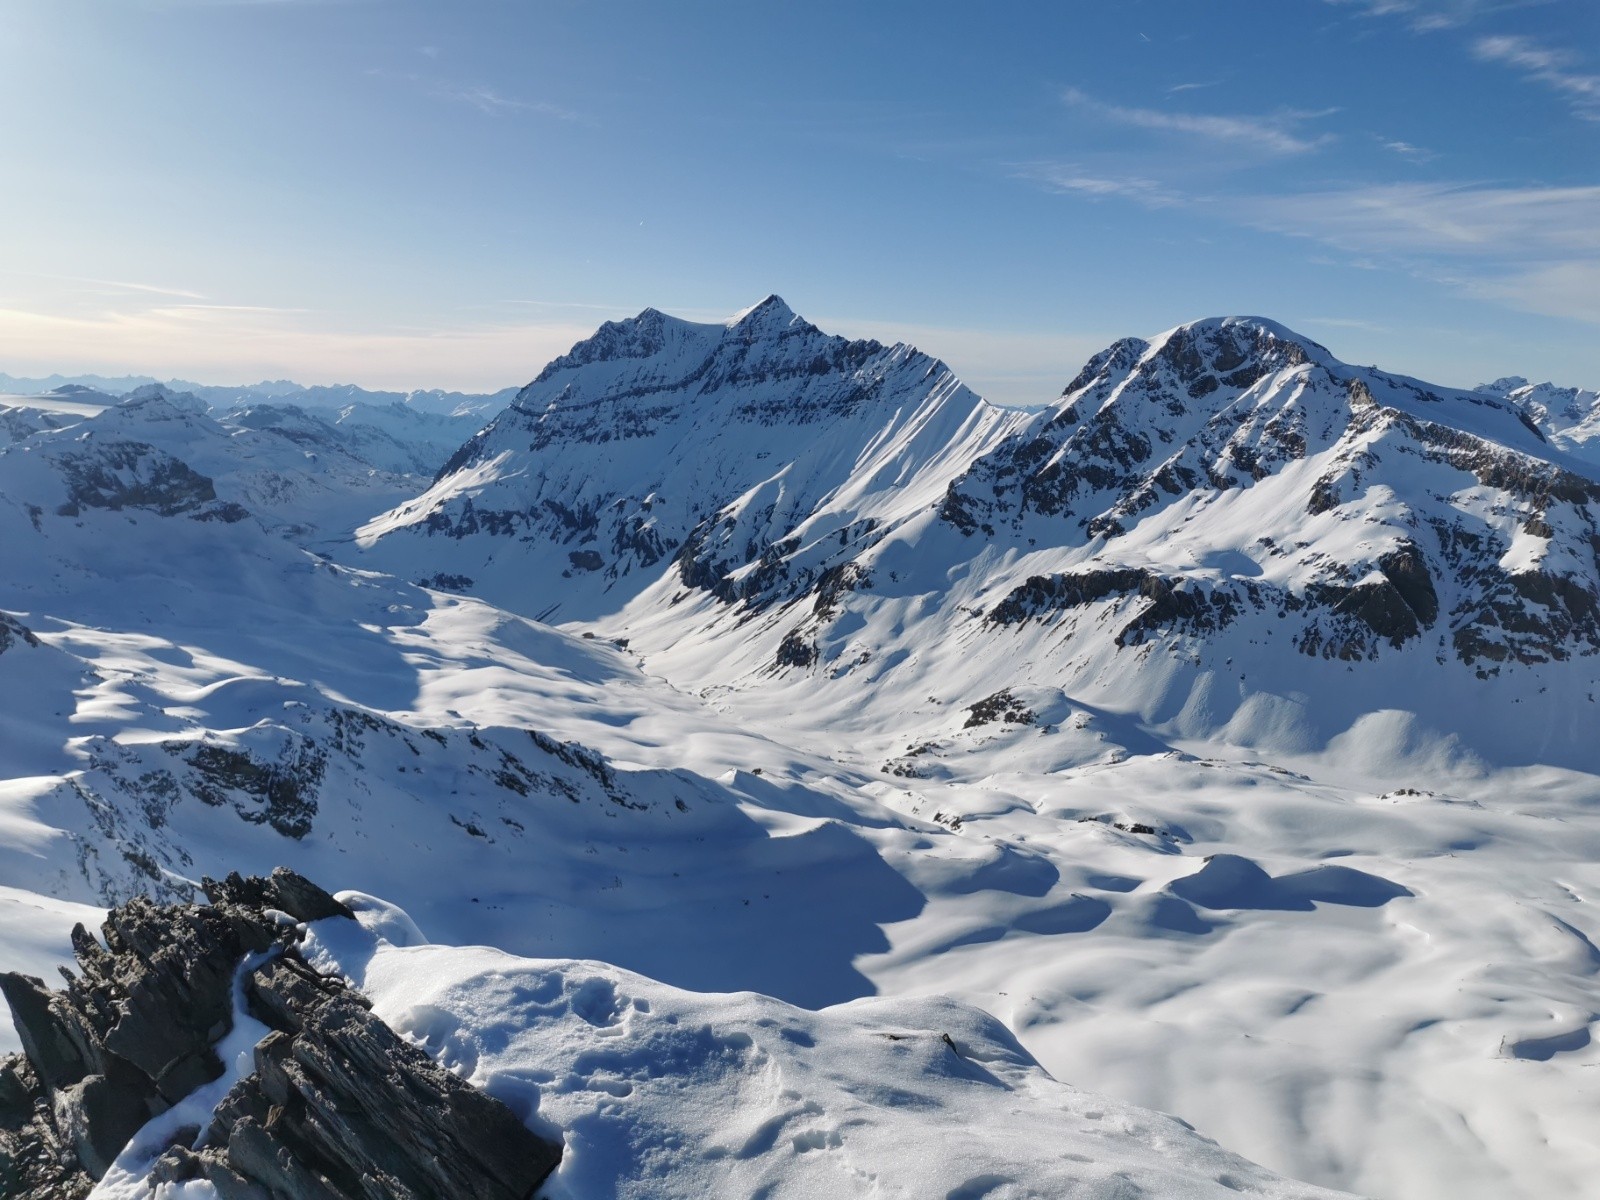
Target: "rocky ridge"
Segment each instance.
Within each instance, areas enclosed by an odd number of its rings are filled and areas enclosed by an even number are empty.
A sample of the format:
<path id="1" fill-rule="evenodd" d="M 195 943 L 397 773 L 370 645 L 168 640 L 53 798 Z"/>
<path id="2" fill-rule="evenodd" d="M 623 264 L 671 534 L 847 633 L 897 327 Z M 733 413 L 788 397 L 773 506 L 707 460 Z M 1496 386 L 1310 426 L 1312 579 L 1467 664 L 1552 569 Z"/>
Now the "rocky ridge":
<path id="1" fill-rule="evenodd" d="M 10 972 L 0 976 L 25 1052 L 0 1062 L 0 1197 L 81 1200 L 146 1123 L 226 1072 L 215 1048 L 243 1011 L 272 1031 L 254 1049 L 254 1072 L 230 1087 L 203 1128 L 182 1126 L 148 1175 L 152 1185 L 204 1178 L 224 1200 L 364 1200 L 458 1196 L 524 1200 L 559 1161 L 562 1147 L 528 1130 L 506 1106 L 472 1088 L 390 1030 L 342 980 L 319 975 L 296 951 L 307 922 L 353 914 L 310 881 L 282 867 L 270 876 L 204 881 L 209 905 L 159 905 L 139 897 L 112 911 L 103 927 L 104 946 L 79 925 L 72 933 L 79 971 L 55 992 L 38 979 Z"/>

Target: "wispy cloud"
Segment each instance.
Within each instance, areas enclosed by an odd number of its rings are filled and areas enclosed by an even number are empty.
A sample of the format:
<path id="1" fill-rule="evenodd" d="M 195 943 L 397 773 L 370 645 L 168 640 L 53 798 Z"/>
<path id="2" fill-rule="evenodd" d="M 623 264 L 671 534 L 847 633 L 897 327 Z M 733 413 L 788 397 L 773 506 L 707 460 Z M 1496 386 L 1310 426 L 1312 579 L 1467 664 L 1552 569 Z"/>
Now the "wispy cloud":
<path id="1" fill-rule="evenodd" d="M 585 120 L 583 115 L 571 109 L 551 102 L 530 100 L 508 95 L 487 85 L 465 84 L 415 72 L 368 68 L 365 73 L 368 77 L 409 85 L 436 99 L 468 105 L 491 117 L 517 113 L 527 113 L 570 122 L 581 122 Z"/>
<path id="2" fill-rule="evenodd" d="M 1574 114 L 1585 120 L 1600 122 L 1600 74 L 1586 64 L 1585 60 L 1567 48 L 1555 48 L 1530 37 L 1514 34 L 1479 35 L 1471 44 L 1471 52 L 1478 61 L 1507 65 L 1521 71 L 1527 79 L 1560 92 L 1569 99 Z M 1363 16 L 1404 18 L 1413 32 L 1428 33 L 1465 26 L 1492 15 L 1550 4 L 1553 0 L 1324 0 L 1326 4 L 1358 10 Z"/>
<path id="3" fill-rule="evenodd" d="M 1482 298 L 1504 302 L 1522 310 L 1600 324 L 1600 187 L 1505 187 L 1419 183 L 1383 185 L 1233 200 L 1229 209 L 1249 225 L 1275 232 L 1314 239 L 1353 255 L 1371 257 L 1392 268 L 1400 268 Z"/>
<path id="4" fill-rule="evenodd" d="M 1587 120 L 1600 121 L 1600 75 L 1583 69 L 1580 60 L 1570 52 L 1548 48 L 1527 37 L 1504 35 L 1479 38 L 1473 45 L 1473 54 L 1482 61 L 1505 64 L 1521 70 L 1527 78 L 1566 95 L 1572 103 L 1575 114 Z"/>
<path id="5" fill-rule="evenodd" d="M 1077 164 L 1047 161 L 1014 164 L 1014 176 L 1041 184 L 1049 190 L 1096 199 L 1120 198 L 1133 200 L 1150 208 L 1169 207 L 1183 202 L 1185 198 L 1169 187 L 1151 179 L 1135 176 L 1114 176 L 1101 172 L 1090 172 Z"/>
<path id="6" fill-rule="evenodd" d="M 1327 241 L 1364 252 L 1444 252 L 1506 257 L 1535 255 L 1557 259 L 1573 255 L 1600 256 L 1600 187 L 1520 188 L 1418 183 L 1381 185 L 1241 200 L 1242 207 L 1259 223 L 1279 226 L 1282 232 L 1312 231 Z"/>
<path id="7" fill-rule="evenodd" d="M 1600 186 L 1514 187 L 1469 183 L 1389 183 L 1270 194 L 1230 193 L 1225 200 L 1138 177 L 1117 177 L 1083 170 L 1074 163 L 1032 163 L 1014 168 L 1015 175 L 1061 193 L 1133 202 L 1149 207 L 1185 207 L 1243 227 L 1315 241 L 1340 253 L 1327 264 L 1355 269 L 1401 271 L 1456 291 L 1524 311 L 1600 325 Z"/>
<path id="8" fill-rule="evenodd" d="M 1389 140 L 1381 137 L 1377 139 L 1384 149 L 1414 163 L 1424 163 L 1432 161 L 1438 157 L 1435 152 L 1402 140 Z"/>
<path id="9" fill-rule="evenodd" d="M 437 92 L 440 97 L 465 103 L 488 115 L 495 116 L 509 113 L 524 112 L 551 117 L 559 120 L 576 122 L 582 119 L 580 115 L 572 110 L 549 102 L 523 100 L 505 95 L 491 88 L 483 86 L 456 87 L 443 86 Z"/>
<path id="10" fill-rule="evenodd" d="M 1546 4 L 1550 0 L 1324 0 L 1328 4 L 1343 8 L 1352 8 L 1369 17 L 1401 17 L 1415 32 L 1426 33 L 1459 27 L 1498 13 Z"/>
<path id="11" fill-rule="evenodd" d="M 231 313 L 294 314 L 313 311 L 305 308 L 251 305 L 196 303 L 184 303 L 151 310 L 160 313 L 205 312 Z"/>
<path id="12" fill-rule="evenodd" d="M 1267 115 L 1233 115 L 1201 114 L 1116 105 L 1099 100 L 1076 88 L 1068 88 L 1062 93 L 1063 102 L 1112 122 L 1153 131 L 1175 133 L 1247 146 L 1280 155 L 1305 154 L 1330 140 L 1331 134 L 1307 137 L 1296 131 L 1304 123 L 1332 115 L 1337 109 L 1314 111 L 1289 110 Z"/>
<path id="13" fill-rule="evenodd" d="M 1298 317 L 1299 324 L 1306 327 L 1322 326 L 1340 329 L 1352 329 L 1370 333 L 1383 333 L 1388 332 L 1384 326 L 1366 319 L 1321 316 Z"/>
<path id="14" fill-rule="evenodd" d="M 196 301 L 205 301 L 207 297 L 194 291 L 166 286 L 130 281 L 66 275 L 37 276 L 72 283 L 89 285 L 96 289 L 108 289 L 114 292 L 129 292 L 171 297 Z"/>
<path id="15" fill-rule="evenodd" d="M 1205 82 L 1187 82 L 1174 85 L 1167 89 L 1168 94 L 1176 94 L 1188 91 L 1204 89 L 1217 86 L 1219 81 L 1209 81 Z"/>

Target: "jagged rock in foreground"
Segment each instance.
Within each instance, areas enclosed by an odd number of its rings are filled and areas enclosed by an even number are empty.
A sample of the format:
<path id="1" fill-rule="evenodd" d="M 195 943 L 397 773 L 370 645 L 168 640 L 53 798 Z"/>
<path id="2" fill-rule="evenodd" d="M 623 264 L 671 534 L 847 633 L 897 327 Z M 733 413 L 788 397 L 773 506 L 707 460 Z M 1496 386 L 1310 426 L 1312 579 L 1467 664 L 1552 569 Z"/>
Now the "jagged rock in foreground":
<path id="1" fill-rule="evenodd" d="M 203 1178 L 226 1200 L 367 1200 L 469 1196 L 495 1200 L 524 1200 L 561 1159 L 561 1147 L 527 1130 L 508 1108 L 439 1067 L 389 1029 L 343 981 L 318 975 L 297 952 L 306 922 L 352 913 L 322 889 L 281 867 L 270 877 L 204 882 L 210 905 L 158 905 L 141 898 L 114 909 L 103 926 L 104 948 L 79 925 L 72 934 L 81 973 L 56 992 L 28 975 L 0 975 L 25 1052 L 0 1061 L 0 1197 L 72 1200 L 85 1196 L 144 1124 L 225 1071 L 213 1046 L 233 1028 L 235 975 L 248 963 L 241 981 L 245 1010 L 273 1030 L 255 1049 L 255 1073 L 228 1090 L 201 1137 L 188 1128 L 150 1173 L 151 1184 Z"/>

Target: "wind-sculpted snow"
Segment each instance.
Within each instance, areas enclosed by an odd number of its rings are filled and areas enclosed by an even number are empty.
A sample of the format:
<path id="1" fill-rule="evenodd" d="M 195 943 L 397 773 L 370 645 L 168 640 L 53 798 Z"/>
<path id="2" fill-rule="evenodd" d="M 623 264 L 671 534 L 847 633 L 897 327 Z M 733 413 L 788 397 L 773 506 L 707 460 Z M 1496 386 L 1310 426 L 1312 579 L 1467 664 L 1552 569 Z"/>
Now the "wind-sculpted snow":
<path id="1" fill-rule="evenodd" d="M 390 932 L 393 942 L 335 920 L 315 924 L 305 952 L 324 971 L 346 974 L 372 999 L 375 1013 L 470 1082 L 563 1138 L 565 1155 L 544 1194 L 575 1200 L 627 1197 L 763 1196 L 778 1200 L 816 1195 L 1005 1200 L 1033 1196 L 1100 1198 L 1231 1197 L 1242 1192 L 1285 1200 L 1334 1200 L 1333 1193 L 1283 1180 L 1221 1149 L 1180 1121 L 1079 1090 L 1051 1078 L 999 1022 L 977 1010 L 942 999 L 864 1000 L 811 1013 L 753 993 L 698 995 L 596 962 L 518 959 L 493 950 L 422 944 L 391 931 L 410 925 L 390 905 L 343 892 L 369 929 Z"/>

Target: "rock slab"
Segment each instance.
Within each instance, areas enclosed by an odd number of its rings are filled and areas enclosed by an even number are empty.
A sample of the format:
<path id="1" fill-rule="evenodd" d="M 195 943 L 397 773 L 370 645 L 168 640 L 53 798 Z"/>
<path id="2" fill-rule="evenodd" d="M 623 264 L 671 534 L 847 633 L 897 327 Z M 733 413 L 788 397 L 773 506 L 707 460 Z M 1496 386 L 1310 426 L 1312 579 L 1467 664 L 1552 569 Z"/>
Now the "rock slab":
<path id="1" fill-rule="evenodd" d="M 255 1050 L 256 1072 L 230 1089 L 199 1138 L 169 1147 L 149 1174 L 151 1184 L 205 1178 L 225 1200 L 427 1200 L 469 1196 L 492 1200 L 525 1200 L 561 1160 L 562 1145 L 529 1131 L 509 1108 L 444 1070 L 372 1014 L 366 1000 L 341 980 L 319 975 L 297 952 L 305 921 L 353 914 L 326 891 L 282 867 L 271 876 L 204 881 L 209 905 L 157 905 L 141 897 L 113 910 L 102 927 L 104 946 L 79 925 L 72 936 L 80 974 L 63 971 L 67 987 L 54 992 L 32 976 L 0 974 L 25 1053 L 0 1060 L 0 1200 L 82 1200 L 142 1125 L 224 1070 L 212 1046 L 232 1029 L 235 975 L 248 955 L 262 960 L 242 979 L 247 1010 L 274 1031 Z"/>

